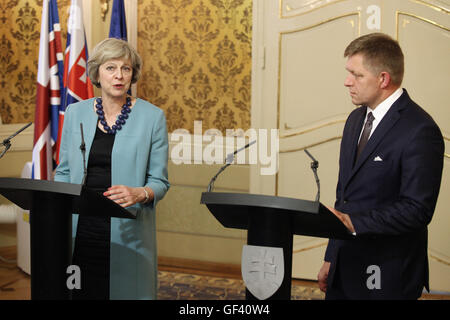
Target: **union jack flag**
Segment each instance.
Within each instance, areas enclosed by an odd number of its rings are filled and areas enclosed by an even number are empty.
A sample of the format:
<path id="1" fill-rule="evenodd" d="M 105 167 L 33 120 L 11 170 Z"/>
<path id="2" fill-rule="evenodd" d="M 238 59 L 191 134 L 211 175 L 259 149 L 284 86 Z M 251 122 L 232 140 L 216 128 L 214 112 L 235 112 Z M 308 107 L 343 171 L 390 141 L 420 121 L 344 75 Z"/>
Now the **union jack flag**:
<path id="1" fill-rule="evenodd" d="M 59 110 L 61 107 L 61 98 L 63 59 L 58 11 L 56 0 L 44 0 L 43 4 L 41 28 L 40 39 L 37 84 L 37 92 L 35 118 L 34 139 L 34 144 L 32 156 L 32 178 L 46 180 L 50 180 L 52 176 L 52 172 L 56 158 L 56 144 L 58 133 L 58 126 Z"/>
<path id="2" fill-rule="evenodd" d="M 63 83 L 64 83 L 62 92 L 63 100 L 59 113 L 59 130 L 56 151 L 56 158 L 59 163 L 59 149 L 60 141 L 64 119 L 64 114 L 67 106 L 73 103 L 87 99 L 94 96 L 93 87 L 91 82 L 87 75 L 87 63 L 88 55 L 82 14 L 83 10 L 81 0 L 72 0 L 69 13 L 67 40 L 65 54 Z"/>

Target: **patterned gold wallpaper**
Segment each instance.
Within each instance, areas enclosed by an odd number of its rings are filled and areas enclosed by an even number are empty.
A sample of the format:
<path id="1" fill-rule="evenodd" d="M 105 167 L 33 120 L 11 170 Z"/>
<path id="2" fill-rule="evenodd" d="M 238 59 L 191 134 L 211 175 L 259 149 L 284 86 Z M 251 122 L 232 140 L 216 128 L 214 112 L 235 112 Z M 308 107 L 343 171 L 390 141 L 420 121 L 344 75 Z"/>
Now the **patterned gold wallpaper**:
<path id="1" fill-rule="evenodd" d="M 251 56 L 252 0 L 138 0 L 138 50 L 144 61 L 142 77 L 138 83 L 138 96 L 162 108 L 166 113 L 169 133 L 178 128 L 183 128 L 193 132 L 195 120 L 202 120 L 204 129 L 216 128 L 225 133 L 225 129 L 241 128 L 245 130 L 250 127 Z"/>
<path id="2" fill-rule="evenodd" d="M 34 121 L 37 73 L 42 5 L 43 0 L 0 0 L 0 113 L 3 123 L 8 124 Z M 67 21 L 68 11 L 70 0 L 58 0 L 60 21 Z M 66 41 L 66 23 L 61 23 L 62 35 L 62 43 L 64 49 Z"/>

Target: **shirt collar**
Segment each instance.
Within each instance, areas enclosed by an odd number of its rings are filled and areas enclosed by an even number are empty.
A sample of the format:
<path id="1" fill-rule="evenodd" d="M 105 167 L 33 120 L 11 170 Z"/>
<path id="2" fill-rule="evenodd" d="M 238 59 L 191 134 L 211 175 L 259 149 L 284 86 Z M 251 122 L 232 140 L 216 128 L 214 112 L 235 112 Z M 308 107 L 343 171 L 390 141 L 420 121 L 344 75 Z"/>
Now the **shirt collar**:
<path id="1" fill-rule="evenodd" d="M 395 91 L 387 98 L 383 101 L 373 110 L 367 106 L 367 110 L 366 115 L 371 111 L 376 120 L 380 121 L 389 110 L 390 108 L 395 102 L 402 94 L 404 90 L 400 87 Z"/>

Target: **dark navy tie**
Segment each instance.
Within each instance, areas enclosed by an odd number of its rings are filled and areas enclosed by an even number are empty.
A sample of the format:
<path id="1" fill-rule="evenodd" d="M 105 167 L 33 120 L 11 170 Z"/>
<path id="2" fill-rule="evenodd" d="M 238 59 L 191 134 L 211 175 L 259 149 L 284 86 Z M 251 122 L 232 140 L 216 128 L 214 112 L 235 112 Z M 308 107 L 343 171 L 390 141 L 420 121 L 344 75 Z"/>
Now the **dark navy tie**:
<path id="1" fill-rule="evenodd" d="M 370 134 L 372 129 L 373 120 L 375 119 L 373 116 L 372 112 L 369 112 L 367 118 L 358 146 L 356 159 L 358 159 L 359 156 L 367 143 L 369 139 Z"/>

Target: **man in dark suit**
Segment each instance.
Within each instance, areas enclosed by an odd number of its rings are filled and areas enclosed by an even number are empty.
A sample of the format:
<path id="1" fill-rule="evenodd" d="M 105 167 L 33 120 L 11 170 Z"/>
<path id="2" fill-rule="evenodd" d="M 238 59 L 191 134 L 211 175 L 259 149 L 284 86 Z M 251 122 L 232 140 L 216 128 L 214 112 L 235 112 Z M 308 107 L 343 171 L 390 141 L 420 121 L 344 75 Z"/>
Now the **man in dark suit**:
<path id="1" fill-rule="evenodd" d="M 424 287 L 428 289 L 427 226 L 431 221 L 439 192 L 443 166 L 444 144 L 440 130 L 431 117 L 419 106 L 411 100 L 406 90 L 401 88 L 404 66 L 403 52 L 397 42 L 385 34 L 375 33 L 360 37 L 351 42 L 345 50 L 347 77 L 344 84 L 349 90 L 353 104 L 362 106 L 352 111 L 346 122 L 341 143 L 339 175 L 335 207 L 330 209 L 344 224 L 353 235 L 351 240 L 329 240 L 323 265 L 318 275 L 319 285 L 322 291 L 326 292 L 326 299 L 418 299 Z"/>

